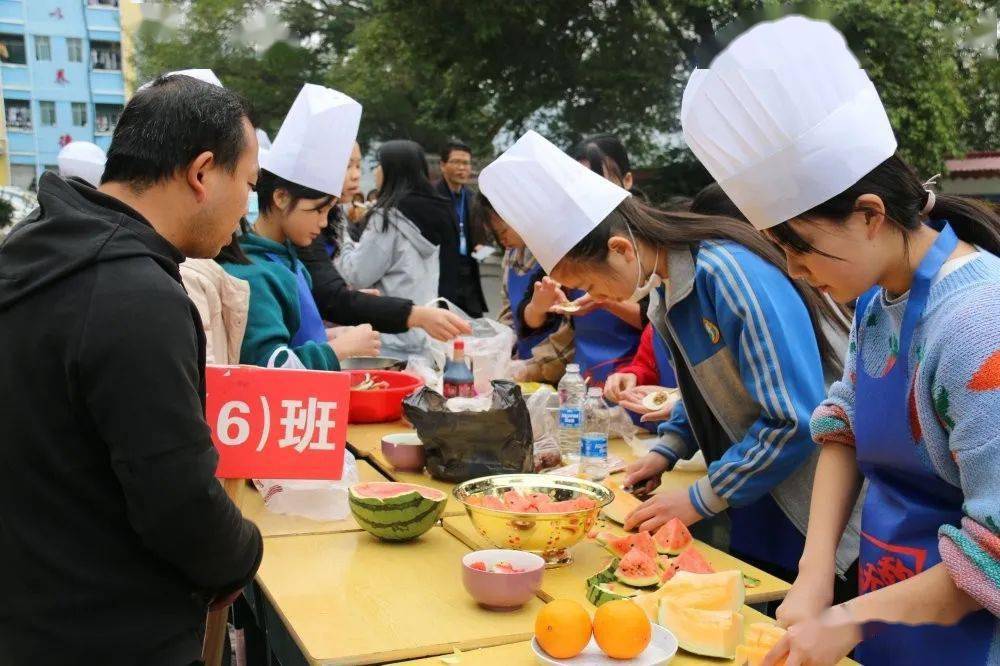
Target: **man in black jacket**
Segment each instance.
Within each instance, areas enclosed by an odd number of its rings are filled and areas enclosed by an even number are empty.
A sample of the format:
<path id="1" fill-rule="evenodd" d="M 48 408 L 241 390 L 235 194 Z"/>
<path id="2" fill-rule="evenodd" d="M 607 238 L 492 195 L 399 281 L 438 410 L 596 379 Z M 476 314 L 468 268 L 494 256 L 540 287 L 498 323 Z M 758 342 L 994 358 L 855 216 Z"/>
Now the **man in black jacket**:
<path id="1" fill-rule="evenodd" d="M 200 658 L 206 611 L 229 601 L 253 577 L 262 556 L 262 538 L 254 525 L 243 518 L 214 477 L 217 457 L 204 416 L 205 339 L 199 315 L 182 287 L 178 267 L 185 257 L 213 257 L 227 243 L 246 207 L 247 194 L 257 179 L 257 143 L 244 103 L 234 93 L 183 75 L 159 79 L 129 101 L 116 128 L 99 190 L 46 173 L 39 182 L 39 209 L 12 231 L 0 249 L 0 385 L 6 387 L 0 405 L 0 460 L 4 475 L 0 493 L 0 664 L 140 664 L 147 666 L 190 664 Z"/>
<path id="2" fill-rule="evenodd" d="M 478 263 L 471 255 L 477 247 L 483 243 L 483 235 L 475 223 L 471 213 L 473 194 L 466 186 L 471 177 L 472 161 L 471 148 L 466 144 L 459 141 L 451 141 L 445 145 L 441 152 L 441 165 L 442 178 L 435 186 L 436 191 L 451 202 L 455 212 L 455 221 L 459 238 L 459 269 L 458 282 L 460 290 L 456 304 L 473 317 L 481 317 L 488 307 L 482 290 Z"/>

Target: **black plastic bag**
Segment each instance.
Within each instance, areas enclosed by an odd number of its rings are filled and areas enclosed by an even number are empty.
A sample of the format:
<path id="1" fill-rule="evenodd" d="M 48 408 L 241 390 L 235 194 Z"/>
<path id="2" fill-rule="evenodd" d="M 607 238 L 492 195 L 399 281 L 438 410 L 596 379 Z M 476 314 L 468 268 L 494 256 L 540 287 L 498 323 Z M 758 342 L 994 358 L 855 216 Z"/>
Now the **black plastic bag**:
<path id="1" fill-rule="evenodd" d="M 456 483 L 479 477 L 500 474 L 533 472 L 533 438 L 529 413 L 522 397 L 520 387 L 514 382 L 498 380 L 493 382 L 492 408 L 485 412 L 452 412 L 447 410 L 445 397 L 425 387 L 404 400 L 403 409 L 407 419 L 414 425 L 425 450 L 427 470 L 434 479 Z"/>

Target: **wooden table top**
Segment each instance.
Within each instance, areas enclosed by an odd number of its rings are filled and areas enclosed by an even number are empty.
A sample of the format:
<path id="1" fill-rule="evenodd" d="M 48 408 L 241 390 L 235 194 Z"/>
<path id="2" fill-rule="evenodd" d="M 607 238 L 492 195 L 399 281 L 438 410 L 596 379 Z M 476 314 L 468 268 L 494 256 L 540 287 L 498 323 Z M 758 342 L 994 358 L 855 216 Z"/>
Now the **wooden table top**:
<path id="1" fill-rule="evenodd" d="M 240 507 L 244 516 L 256 524 L 264 537 L 316 534 L 353 531 L 362 529 L 352 515 L 341 521 L 317 521 L 299 516 L 273 513 L 266 508 L 262 495 L 255 488 L 247 487 L 242 490 Z M 366 461 L 358 460 L 357 467 L 360 481 L 387 481 L 387 477 Z"/>
<path id="2" fill-rule="evenodd" d="M 263 561 L 256 578 L 310 664 L 369 664 L 447 654 L 457 647 L 462 651 L 529 640 L 533 634 L 534 620 L 543 603 L 537 598 L 514 612 L 490 612 L 479 607 L 463 589 L 460 559 L 469 551 L 465 546 L 437 526 L 415 541 L 399 544 L 381 542 L 365 532 L 348 532 L 267 539 Z"/>
<path id="3" fill-rule="evenodd" d="M 540 595 L 547 601 L 556 598 L 569 598 L 588 604 L 587 599 L 586 579 L 606 568 L 612 558 L 606 550 L 594 541 L 586 539 L 570 550 L 575 562 L 563 567 L 547 570 Z M 788 583 L 697 540 L 695 546 L 717 571 L 738 569 L 747 575 L 760 580 L 759 586 L 746 589 L 746 603 L 756 604 L 784 598 L 791 587 Z M 464 516 L 444 518 L 443 527 L 470 548 L 475 550 L 493 547 L 480 536 L 473 526 L 470 517 Z M 600 529 L 616 529 L 614 525 L 608 524 Z"/>

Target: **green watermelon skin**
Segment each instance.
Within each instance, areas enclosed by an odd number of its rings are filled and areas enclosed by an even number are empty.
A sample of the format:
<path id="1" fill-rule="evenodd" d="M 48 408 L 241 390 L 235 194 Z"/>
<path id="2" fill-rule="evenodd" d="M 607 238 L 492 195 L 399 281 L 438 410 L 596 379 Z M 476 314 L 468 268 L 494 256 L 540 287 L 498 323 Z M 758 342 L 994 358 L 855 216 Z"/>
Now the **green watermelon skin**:
<path id="1" fill-rule="evenodd" d="M 614 573 L 618 566 L 620 560 L 614 559 L 607 568 L 588 578 L 586 582 L 587 588 L 587 599 L 595 606 L 599 606 L 610 601 L 632 598 L 644 590 L 629 587 L 618 581 Z"/>
<path id="2" fill-rule="evenodd" d="M 447 497 L 441 492 L 441 499 L 430 499 L 415 490 L 403 492 L 395 496 L 382 498 L 361 496 L 355 492 L 356 485 L 349 494 L 349 505 L 355 519 L 362 528 L 378 538 L 389 541 L 406 541 L 419 537 L 433 527 L 440 518 L 446 505 Z"/>

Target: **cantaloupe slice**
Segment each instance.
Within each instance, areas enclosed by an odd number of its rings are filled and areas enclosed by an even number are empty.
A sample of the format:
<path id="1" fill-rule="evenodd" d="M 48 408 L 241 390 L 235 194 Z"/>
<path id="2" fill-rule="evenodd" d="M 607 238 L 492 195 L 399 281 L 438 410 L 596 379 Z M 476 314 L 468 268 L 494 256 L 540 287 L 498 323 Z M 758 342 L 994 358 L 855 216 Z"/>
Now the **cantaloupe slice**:
<path id="1" fill-rule="evenodd" d="M 735 666 L 760 666 L 770 650 L 785 634 L 785 630 L 775 625 L 763 622 L 750 624 L 746 629 L 743 645 L 738 646 L 736 651 Z M 778 666 L 784 666 L 787 658 L 783 658 L 778 662 Z"/>
<path id="2" fill-rule="evenodd" d="M 707 610 L 718 610 L 739 611 L 744 603 L 745 591 L 741 574 L 737 569 L 709 574 L 701 574 L 679 571 L 657 590 L 637 596 L 633 600 L 644 610 L 651 621 L 657 621 L 660 599 L 669 598 L 683 606 Z"/>
<path id="3" fill-rule="evenodd" d="M 673 633 L 682 649 L 700 655 L 732 659 L 742 638 L 743 628 L 743 618 L 740 613 L 729 610 L 707 610 L 682 606 L 669 597 L 661 599 L 658 622 Z"/>
<path id="4" fill-rule="evenodd" d="M 623 525 L 628 515 L 642 504 L 642 501 L 637 498 L 633 495 L 624 491 L 620 485 L 614 481 L 607 479 L 602 484 L 614 493 L 615 497 L 612 503 L 603 508 L 603 512 L 606 517 L 616 523 Z"/>

